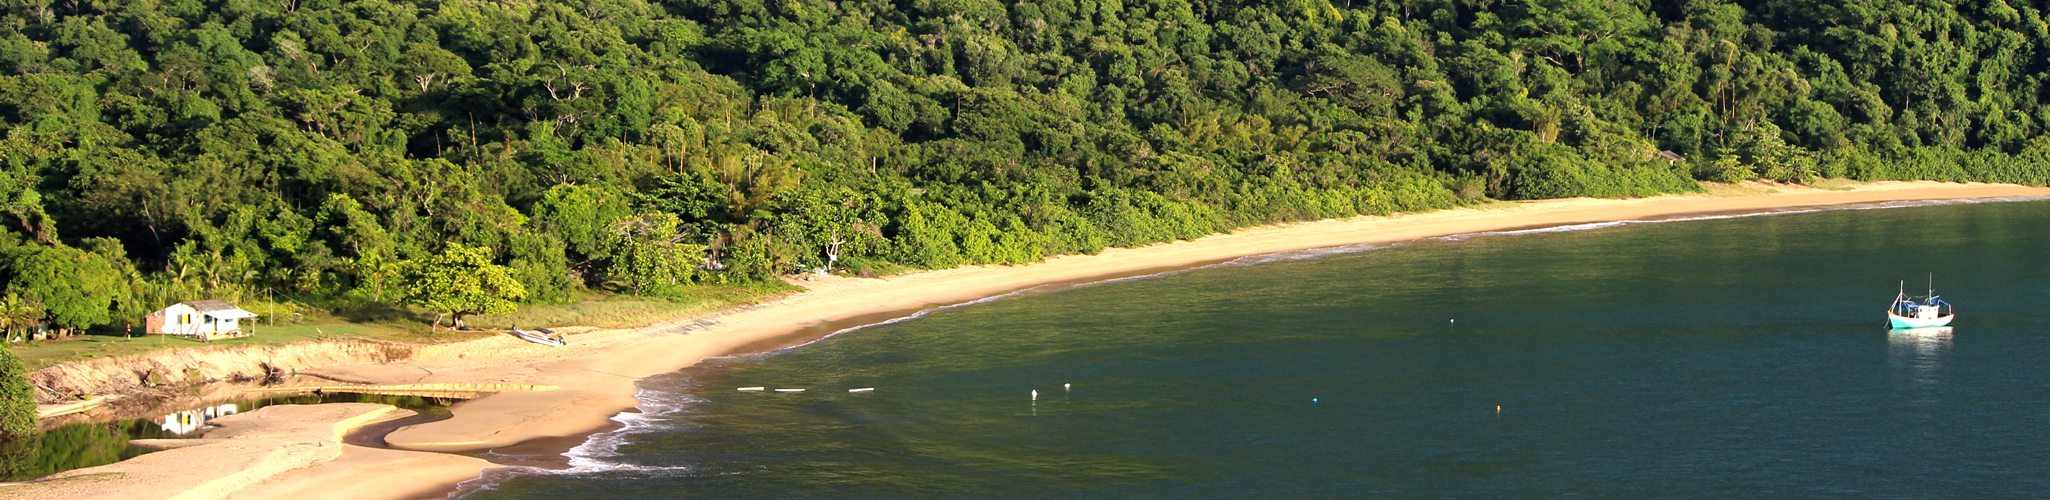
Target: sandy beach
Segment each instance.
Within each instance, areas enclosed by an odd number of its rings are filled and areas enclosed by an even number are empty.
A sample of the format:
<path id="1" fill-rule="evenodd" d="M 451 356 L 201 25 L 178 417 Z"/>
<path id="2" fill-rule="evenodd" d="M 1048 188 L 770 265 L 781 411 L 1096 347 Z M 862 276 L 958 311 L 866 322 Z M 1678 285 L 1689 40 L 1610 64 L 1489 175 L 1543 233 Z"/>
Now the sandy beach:
<path id="1" fill-rule="evenodd" d="M 304 498 L 309 491 L 317 497 L 415 498 L 445 495 L 456 481 L 475 477 L 489 463 L 467 457 L 419 452 L 484 450 L 541 439 L 582 436 L 608 427 L 611 417 L 636 406 L 636 380 L 682 369 L 712 356 L 780 347 L 847 327 L 915 313 L 920 310 L 1047 285 L 1151 273 L 1220 262 L 1251 255 L 1367 243 L 1395 242 L 1465 233 L 1712 213 L 1743 213 L 1792 208 L 1910 200 L 2050 196 L 2050 188 L 2004 185 L 1890 181 L 1833 189 L 1755 184 L 1717 188 L 1714 192 L 1638 199 L 1571 199 L 1505 203 L 1427 213 L 1361 217 L 1241 229 L 1234 233 L 1131 249 L 1109 249 L 1098 255 L 1064 256 L 1025 266 L 976 266 L 872 279 L 828 277 L 792 281 L 808 290 L 749 308 L 637 329 L 589 331 L 571 335 L 569 348 L 545 348 L 504 337 L 436 347 L 406 363 L 328 367 L 307 373 L 360 384 L 522 384 L 553 389 L 491 394 L 453 406 L 453 418 L 399 429 L 384 438 L 393 450 L 351 448 L 342 453 L 302 452 L 285 465 L 223 471 L 191 470 L 189 474 L 141 473 L 135 463 L 179 451 L 152 454 L 117 464 L 62 474 L 71 480 L 0 488 L 0 497 L 76 498 L 102 496 L 88 492 L 119 491 L 122 498 Z M 251 463 L 266 463 L 272 450 L 215 450 L 215 457 L 249 453 Z M 263 434 L 264 425 L 293 426 L 275 417 L 246 423 L 241 435 Z M 330 428 L 350 419 L 385 418 L 338 414 L 321 416 Z"/>

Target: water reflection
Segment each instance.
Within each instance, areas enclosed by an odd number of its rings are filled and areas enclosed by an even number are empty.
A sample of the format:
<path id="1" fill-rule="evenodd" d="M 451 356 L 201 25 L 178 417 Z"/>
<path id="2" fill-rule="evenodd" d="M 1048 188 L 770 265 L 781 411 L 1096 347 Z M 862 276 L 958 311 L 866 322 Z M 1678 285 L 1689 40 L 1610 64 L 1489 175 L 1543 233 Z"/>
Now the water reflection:
<path id="1" fill-rule="evenodd" d="M 205 428 L 207 422 L 215 418 L 236 414 L 239 406 L 233 403 L 171 413 L 151 420 L 165 431 L 182 436 L 192 434 Z"/>
<path id="2" fill-rule="evenodd" d="M 1931 328 L 1901 329 L 1890 330 L 1888 334 L 1889 350 L 1889 364 L 1906 375 L 1910 386 L 1934 386 L 1942 383 L 1941 372 L 1946 362 L 1953 340 L 1953 327 L 1933 327 Z"/>

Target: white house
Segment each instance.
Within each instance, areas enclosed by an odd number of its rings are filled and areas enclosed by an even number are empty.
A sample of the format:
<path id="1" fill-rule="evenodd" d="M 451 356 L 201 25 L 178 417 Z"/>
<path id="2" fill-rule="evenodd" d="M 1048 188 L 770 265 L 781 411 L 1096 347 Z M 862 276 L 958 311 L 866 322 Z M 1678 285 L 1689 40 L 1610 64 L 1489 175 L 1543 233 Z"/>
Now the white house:
<path id="1" fill-rule="evenodd" d="M 189 435 L 204 428 L 209 420 L 216 418 L 235 414 L 239 411 L 237 404 L 224 404 L 218 406 L 182 411 L 165 415 L 154 421 L 164 430 L 179 435 Z"/>
<path id="2" fill-rule="evenodd" d="M 238 308 L 224 300 L 211 299 L 181 302 L 145 316 L 146 333 L 200 336 L 204 338 L 237 337 L 247 335 L 239 328 L 239 320 L 259 316 L 254 313 Z"/>

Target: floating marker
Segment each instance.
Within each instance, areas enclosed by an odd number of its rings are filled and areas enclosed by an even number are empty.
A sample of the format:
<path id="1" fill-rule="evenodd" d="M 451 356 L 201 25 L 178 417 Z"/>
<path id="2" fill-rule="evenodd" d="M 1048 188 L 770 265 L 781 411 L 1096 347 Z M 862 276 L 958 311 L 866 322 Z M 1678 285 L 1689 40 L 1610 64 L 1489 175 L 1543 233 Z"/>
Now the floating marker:
<path id="1" fill-rule="evenodd" d="M 875 389 L 872 387 L 868 388 L 861 388 L 849 389 L 849 393 L 873 392 Z"/>
<path id="2" fill-rule="evenodd" d="M 763 391 L 766 387 L 742 387 L 737 389 L 739 391 Z"/>
<path id="3" fill-rule="evenodd" d="M 791 393 L 803 392 L 806 390 L 801 388 L 797 388 L 795 389 L 775 389 L 776 392 Z"/>
<path id="4" fill-rule="evenodd" d="M 1071 390 L 1071 383 L 1064 383 L 1064 390 Z"/>
<path id="5" fill-rule="evenodd" d="M 1315 404 L 1319 402 L 1318 398 L 1313 398 L 1313 404 Z"/>
<path id="6" fill-rule="evenodd" d="M 1031 399 L 1035 401 L 1036 401 L 1037 397 L 1037 391 L 1032 389 L 1031 394 Z"/>
<path id="7" fill-rule="evenodd" d="M 1502 412 L 1502 406 L 1498 405 L 1497 407 L 1497 411 L 1498 415 Z"/>

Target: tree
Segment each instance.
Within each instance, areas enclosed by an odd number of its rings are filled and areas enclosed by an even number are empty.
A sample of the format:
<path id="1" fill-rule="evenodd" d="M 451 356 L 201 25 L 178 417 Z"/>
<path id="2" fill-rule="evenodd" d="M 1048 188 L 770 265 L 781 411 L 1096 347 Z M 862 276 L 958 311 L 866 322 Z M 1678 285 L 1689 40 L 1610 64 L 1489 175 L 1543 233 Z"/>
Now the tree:
<path id="1" fill-rule="evenodd" d="M 441 254 L 407 262 L 402 273 L 406 291 L 405 302 L 439 312 L 448 312 L 453 318 L 453 326 L 461 326 L 464 316 L 478 314 L 508 314 L 518 309 L 516 301 L 527 297 L 527 291 L 509 267 L 493 264 L 489 249 L 452 243 Z"/>
<path id="2" fill-rule="evenodd" d="M 13 439 L 40 433 L 37 407 L 34 395 L 34 390 L 26 369 L 20 358 L 13 354 L 10 349 L 0 347 L 0 439 Z"/>
<path id="3" fill-rule="evenodd" d="M 19 293 L 10 292 L 4 298 L 0 298 L 0 335 L 5 335 L 5 342 L 12 343 L 16 340 L 15 332 L 31 326 L 44 317 L 45 312 L 42 305 L 32 300 L 23 300 Z"/>
<path id="4" fill-rule="evenodd" d="M 704 246 L 683 243 L 684 235 L 678 231 L 679 219 L 673 214 L 657 213 L 622 219 L 608 227 L 613 244 L 612 261 L 608 274 L 627 283 L 635 295 L 667 292 L 673 287 L 689 283 L 693 278 L 693 271 L 703 260 Z"/>
<path id="5" fill-rule="evenodd" d="M 382 296 L 387 283 L 400 272 L 400 263 L 388 260 L 383 254 L 373 253 L 349 261 L 350 266 L 363 282 L 367 282 L 372 289 L 372 301 L 383 302 Z"/>
<path id="6" fill-rule="evenodd" d="M 48 320 L 60 326 L 60 333 L 105 324 L 111 320 L 111 312 L 118 299 L 126 300 L 128 288 L 123 278 L 125 274 L 104 256 L 65 246 L 54 246 L 31 243 L 17 247 L 9 253 L 7 292 L 18 294 L 28 301 L 41 303 L 46 311 Z"/>

